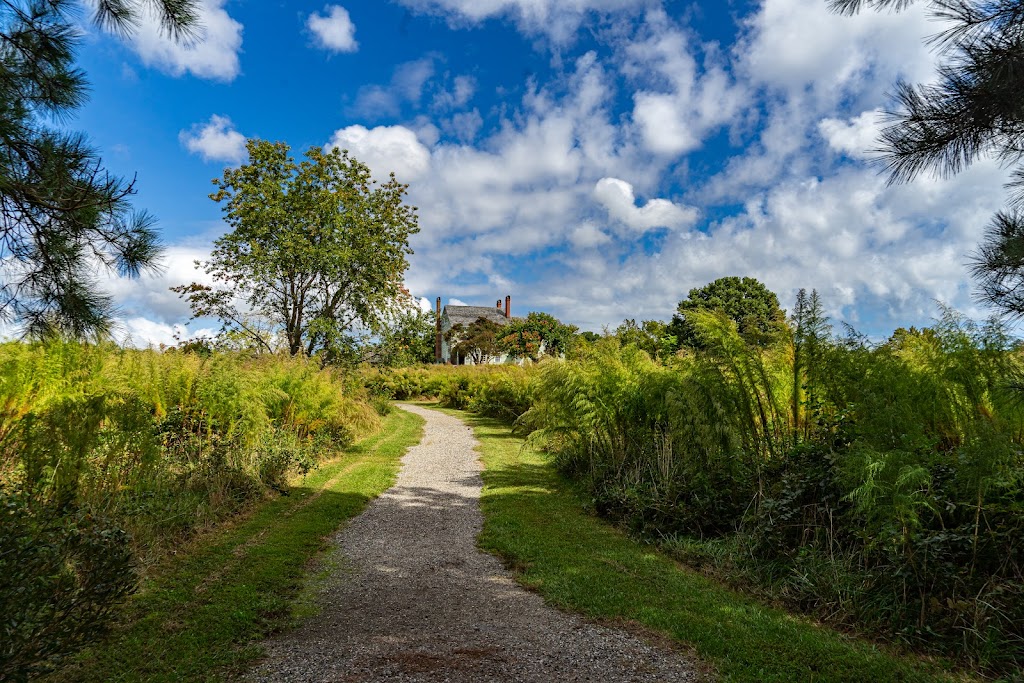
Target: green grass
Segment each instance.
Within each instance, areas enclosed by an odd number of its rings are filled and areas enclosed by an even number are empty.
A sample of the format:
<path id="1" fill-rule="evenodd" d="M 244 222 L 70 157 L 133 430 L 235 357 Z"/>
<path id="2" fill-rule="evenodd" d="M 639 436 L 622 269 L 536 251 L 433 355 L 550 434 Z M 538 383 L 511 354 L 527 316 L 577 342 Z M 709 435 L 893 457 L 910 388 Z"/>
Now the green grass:
<path id="1" fill-rule="evenodd" d="M 421 439 L 423 419 L 396 409 L 384 420 L 382 431 L 346 450 L 344 455 L 310 474 L 286 496 L 268 502 L 235 527 L 206 536 L 153 576 L 127 607 L 124 623 L 107 643 L 83 653 L 76 662 L 50 677 L 55 681 L 153 681 L 219 681 L 241 670 L 262 652 L 256 641 L 292 621 L 294 602 L 312 558 L 324 548 L 326 536 L 364 509 L 366 503 L 392 485 L 403 452 Z"/>
<path id="2" fill-rule="evenodd" d="M 526 587 L 538 591 L 549 603 L 596 619 L 638 625 L 666 635 L 696 653 L 723 681 L 852 683 L 894 681 L 941 681 L 964 680 L 941 670 L 938 664 L 881 651 L 878 647 L 761 604 L 684 567 L 651 546 L 632 539 L 614 527 L 586 513 L 580 492 L 556 473 L 542 455 L 527 447 L 501 421 L 445 410 L 462 418 L 476 430 L 485 467 L 482 503 L 485 522 L 479 545 L 503 558 Z"/>

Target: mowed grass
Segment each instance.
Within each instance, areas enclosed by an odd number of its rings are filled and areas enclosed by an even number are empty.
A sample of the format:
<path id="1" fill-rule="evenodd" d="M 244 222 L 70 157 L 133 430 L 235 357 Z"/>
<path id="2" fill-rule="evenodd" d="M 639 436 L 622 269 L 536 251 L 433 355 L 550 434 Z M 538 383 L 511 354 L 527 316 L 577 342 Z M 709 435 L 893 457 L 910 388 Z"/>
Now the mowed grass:
<path id="1" fill-rule="evenodd" d="M 392 410 L 379 433 L 347 449 L 342 456 L 320 467 L 286 495 L 261 506 L 256 512 L 232 528 L 209 534 L 183 549 L 178 558 L 157 569 L 128 606 L 123 624 L 109 641 L 84 653 L 71 665 L 51 676 L 51 681 L 152 681 L 221 681 L 244 669 L 262 653 L 257 640 L 287 625 L 292 619 L 292 605 L 313 557 L 325 547 L 326 538 L 344 522 L 361 512 L 370 500 L 392 486 L 403 452 L 421 439 L 423 419 L 401 410 Z"/>
<path id="2" fill-rule="evenodd" d="M 482 505 L 485 521 L 479 545 L 503 558 L 526 587 L 537 591 L 550 603 L 595 619 L 638 625 L 666 635 L 697 655 L 719 680 L 741 682 L 786 682 L 855 683 L 893 681 L 917 682 L 971 680 L 942 670 L 938 664 L 884 652 L 875 646 L 761 604 L 684 567 L 649 545 L 636 541 L 609 524 L 586 513 L 580 493 L 548 464 L 543 455 L 529 448 L 501 422 L 455 411 L 445 411 L 459 416 L 473 427 L 482 444 L 480 451 L 485 466 Z"/>

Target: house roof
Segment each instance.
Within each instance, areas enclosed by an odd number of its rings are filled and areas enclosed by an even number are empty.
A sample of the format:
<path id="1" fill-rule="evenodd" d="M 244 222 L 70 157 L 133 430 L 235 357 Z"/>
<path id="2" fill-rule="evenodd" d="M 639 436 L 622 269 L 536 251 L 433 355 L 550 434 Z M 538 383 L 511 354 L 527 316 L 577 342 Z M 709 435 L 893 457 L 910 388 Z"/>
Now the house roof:
<path id="1" fill-rule="evenodd" d="M 501 325 L 506 325 L 509 321 L 505 316 L 503 311 L 494 307 L 478 306 L 454 306 L 450 305 L 445 307 L 445 311 L 452 326 L 459 324 L 467 326 L 473 323 L 481 317 Z"/>

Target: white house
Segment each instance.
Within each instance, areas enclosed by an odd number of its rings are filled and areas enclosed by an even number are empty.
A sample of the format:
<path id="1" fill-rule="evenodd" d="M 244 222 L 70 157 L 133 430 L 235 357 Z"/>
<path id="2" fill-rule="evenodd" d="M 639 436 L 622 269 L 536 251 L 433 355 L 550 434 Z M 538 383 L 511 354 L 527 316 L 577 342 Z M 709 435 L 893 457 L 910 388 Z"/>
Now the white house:
<path id="1" fill-rule="evenodd" d="M 507 325 L 511 320 L 511 296 L 506 296 L 503 310 L 499 299 L 494 308 L 478 306 L 445 306 L 442 310 L 440 297 L 436 299 L 437 315 L 435 350 L 435 363 L 474 364 L 471 357 L 455 355 L 447 338 L 449 331 L 455 326 L 461 324 L 465 329 L 479 319 L 484 318 L 501 326 Z M 492 356 L 487 362 L 492 365 L 507 362 L 507 355 L 503 354 L 499 356 Z"/>

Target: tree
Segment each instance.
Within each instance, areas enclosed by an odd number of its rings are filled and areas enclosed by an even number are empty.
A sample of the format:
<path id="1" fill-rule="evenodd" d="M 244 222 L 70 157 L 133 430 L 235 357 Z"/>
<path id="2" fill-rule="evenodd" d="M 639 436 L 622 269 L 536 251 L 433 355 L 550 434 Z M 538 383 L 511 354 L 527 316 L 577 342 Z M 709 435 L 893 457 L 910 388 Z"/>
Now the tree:
<path id="1" fill-rule="evenodd" d="M 115 309 L 111 298 L 99 291 L 97 269 L 133 277 L 156 265 L 161 248 L 150 215 L 133 211 L 129 201 L 135 184 L 105 172 L 98 153 L 81 134 L 70 133 L 52 125 L 67 119 L 86 100 L 87 84 L 83 72 L 73 65 L 81 36 L 72 19 L 74 5 L 67 0 L 3 0 L 0 4 L 0 246 L 0 257 L 6 262 L 0 289 L 0 318 L 22 324 L 29 335 L 39 337 L 63 334 L 81 338 L 107 332 Z M 154 9 L 167 33 L 180 40 L 189 40 L 196 28 L 195 0 L 99 0 L 95 5 L 95 23 L 124 34 L 134 29 L 142 7 Z"/>
<path id="2" fill-rule="evenodd" d="M 379 339 L 372 349 L 376 352 L 380 364 L 394 367 L 433 362 L 435 350 L 435 315 L 433 311 L 422 311 L 417 308 L 409 307 L 389 317 L 379 333 Z"/>
<path id="3" fill-rule="evenodd" d="M 744 341 L 754 346 L 768 346 L 785 328 L 785 315 L 779 305 L 777 296 L 755 278 L 722 277 L 700 288 L 691 289 L 687 298 L 679 302 L 676 313 L 665 331 L 675 337 L 680 345 L 699 349 L 701 342 L 695 328 L 687 319 L 688 312 L 696 310 L 718 310 L 735 322 Z"/>
<path id="4" fill-rule="evenodd" d="M 806 441 L 811 438 L 812 421 L 809 417 L 819 409 L 819 387 L 822 377 L 823 354 L 831 332 L 831 327 L 816 289 L 808 295 L 805 289 L 801 288 L 796 296 L 795 311 L 791 320 L 793 331 L 793 377 L 791 402 L 793 437 L 795 443 L 800 436 Z"/>
<path id="5" fill-rule="evenodd" d="M 278 341 L 291 354 L 322 355 L 326 362 L 337 358 L 348 348 L 352 329 L 359 327 L 377 333 L 388 315 L 409 298 L 401 282 L 407 268 L 408 238 L 418 232 L 416 209 L 403 203 L 407 188 L 393 177 L 381 186 L 371 179 L 369 168 L 343 151 L 310 148 L 301 163 L 294 162 L 286 143 L 251 140 L 247 143 L 249 162 L 236 169 L 225 169 L 223 177 L 213 181 L 218 190 L 209 196 L 222 205 L 225 219 L 232 230 L 216 241 L 209 260 L 200 264 L 217 284 L 213 287 L 197 283 L 171 288 L 189 301 L 195 317 L 212 316 L 222 321 L 222 332 L 245 335 L 266 351 L 274 351 Z"/>
<path id="6" fill-rule="evenodd" d="M 475 364 L 486 364 L 492 357 L 501 354 L 501 349 L 497 340 L 503 329 L 498 323 L 483 317 L 482 316 L 465 328 L 461 323 L 453 326 L 446 334 L 446 338 L 453 352 L 459 356 L 471 358 Z"/>
<path id="7" fill-rule="evenodd" d="M 678 347 L 677 339 L 670 333 L 668 324 L 661 321 L 651 320 L 645 320 L 638 325 L 635 319 L 627 319 L 615 329 L 615 335 L 622 346 L 633 344 L 647 353 L 654 359 L 662 360 L 672 355 Z"/>
<path id="8" fill-rule="evenodd" d="M 936 83 L 928 85 L 896 84 L 897 109 L 889 114 L 893 122 L 881 132 L 882 162 L 888 171 L 890 184 L 910 181 L 926 169 L 945 177 L 956 174 L 979 158 L 994 157 L 1013 170 L 1010 183 L 1010 208 L 996 214 L 978 251 L 972 255 L 972 272 L 979 281 L 978 299 L 1013 317 L 1024 317 L 1024 123 L 1024 2 L 1020 0 L 930 0 L 928 5 L 933 16 L 950 26 L 931 40 L 942 58 Z M 912 4 L 913 0 L 829 0 L 834 10 L 851 15 L 864 7 L 900 10 Z"/>
<path id="9" fill-rule="evenodd" d="M 530 311 L 526 318 L 513 320 L 503 327 L 498 342 L 502 350 L 514 358 L 522 358 L 537 360 L 544 355 L 559 357 L 568 350 L 578 328 L 571 325 L 565 325 L 549 314 Z"/>

